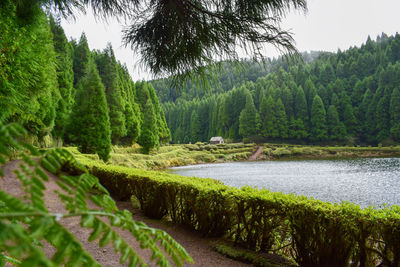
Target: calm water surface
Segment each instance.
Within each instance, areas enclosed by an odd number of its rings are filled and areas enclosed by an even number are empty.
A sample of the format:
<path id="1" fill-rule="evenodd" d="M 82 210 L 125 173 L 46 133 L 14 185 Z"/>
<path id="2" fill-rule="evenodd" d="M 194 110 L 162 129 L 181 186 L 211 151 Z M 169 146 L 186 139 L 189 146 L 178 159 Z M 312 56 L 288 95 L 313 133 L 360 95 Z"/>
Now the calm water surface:
<path id="1" fill-rule="evenodd" d="M 291 193 L 313 197 L 324 201 L 333 202 L 349 201 L 359 204 L 363 207 L 371 205 L 381 208 L 384 203 L 391 205 L 400 205 L 400 158 L 369 158 L 367 159 L 322 160 L 274 161 L 244 162 L 196 165 L 172 168 L 172 172 L 180 175 L 219 179 L 226 185 L 238 187 L 246 185 L 262 188 L 266 188 L 276 192 Z"/>

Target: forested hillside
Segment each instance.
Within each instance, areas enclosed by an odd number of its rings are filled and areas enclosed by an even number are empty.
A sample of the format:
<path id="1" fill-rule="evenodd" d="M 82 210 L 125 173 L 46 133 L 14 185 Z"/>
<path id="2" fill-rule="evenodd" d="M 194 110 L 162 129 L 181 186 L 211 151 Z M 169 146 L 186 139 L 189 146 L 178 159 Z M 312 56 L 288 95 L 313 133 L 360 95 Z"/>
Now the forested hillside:
<path id="1" fill-rule="evenodd" d="M 179 99 L 184 100 L 191 100 L 195 98 L 201 98 L 205 96 L 222 93 L 230 90 L 234 87 L 239 86 L 245 82 L 250 81 L 256 82 L 259 77 L 264 77 L 269 73 L 277 70 L 281 67 L 287 68 L 289 62 L 280 57 L 276 59 L 268 59 L 263 63 L 259 64 L 247 59 L 243 59 L 239 61 L 239 64 L 233 64 L 229 61 L 219 62 L 215 67 L 208 70 L 208 74 L 204 80 L 208 83 L 205 84 L 190 80 L 186 81 L 185 86 L 180 86 L 176 87 L 174 83 L 169 79 L 165 78 L 150 81 L 153 85 L 161 102 L 174 102 Z M 300 55 L 305 64 L 311 62 L 319 56 L 321 52 L 315 51 L 310 52 L 305 52 Z"/>
<path id="2" fill-rule="evenodd" d="M 111 144 L 139 142 L 145 151 L 161 143 L 170 141 L 170 134 L 165 121 L 165 116 L 152 85 L 145 82 L 133 82 L 126 67 L 117 62 L 111 44 L 102 51 L 90 51 L 84 33 L 78 41 L 68 40 L 58 21 L 46 15 L 41 9 L 36 10 L 37 14 L 30 16 L 30 21 L 23 21 L 22 16 L 17 16 L 14 1 L 6 0 L 0 10 L 0 32 L 4 33 L 0 39 L 0 123 L 19 122 L 28 130 L 34 143 L 55 140 L 78 146 L 83 153 L 98 153 L 101 158 L 107 159 Z"/>
<path id="3" fill-rule="evenodd" d="M 200 98 L 189 89 L 182 89 L 183 98 L 169 97 L 170 101 L 163 104 L 167 118 L 167 122 L 172 134 L 172 141 L 176 143 L 207 141 L 210 137 L 219 135 L 232 140 L 279 141 L 305 143 L 339 143 L 372 145 L 398 143 L 400 138 L 400 35 L 390 36 L 383 34 L 374 41 L 370 38 L 359 48 L 355 47 L 335 53 L 321 53 L 316 60 L 292 65 L 283 64 L 278 68 L 269 68 L 270 73 L 256 80 L 246 77 L 242 84 L 235 82 L 231 90 L 225 90 Z M 249 75 L 255 75 L 252 65 L 245 64 Z M 165 99 L 165 93 L 168 89 L 158 89 L 161 99 Z"/>

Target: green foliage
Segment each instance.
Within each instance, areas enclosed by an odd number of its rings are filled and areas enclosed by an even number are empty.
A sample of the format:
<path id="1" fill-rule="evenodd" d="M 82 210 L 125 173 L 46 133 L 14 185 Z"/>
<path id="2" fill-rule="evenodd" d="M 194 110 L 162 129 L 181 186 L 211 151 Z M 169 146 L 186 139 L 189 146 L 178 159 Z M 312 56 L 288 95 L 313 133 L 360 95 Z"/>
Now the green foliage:
<path id="1" fill-rule="evenodd" d="M 142 146 L 144 154 L 145 153 L 149 153 L 150 149 L 158 146 L 159 142 L 157 134 L 158 130 L 157 123 L 157 118 L 154 109 L 153 105 L 150 99 L 148 99 L 143 111 L 144 119 L 141 130 L 141 134 L 138 140 L 138 143 Z"/>
<path id="2" fill-rule="evenodd" d="M 190 120 L 191 140 L 192 142 L 196 142 L 200 140 L 200 125 L 199 118 L 196 112 L 197 111 L 193 111 Z"/>
<path id="3" fill-rule="evenodd" d="M 214 247 L 216 251 L 230 258 L 241 261 L 253 264 L 253 266 L 262 267 L 278 267 L 293 266 L 293 264 L 290 264 L 282 258 L 278 259 L 282 262 L 277 262 L 277 260 L 269 259 L 250 250 L 245 250 L 240 248 L 234 247 L 224 244 L 218 244 Z"/>
<path id="4" fill-rule="evenodd" d="M 248 92 L 246 96 L 246 103 L 245 107 L 241 112 L 239 118 L 239 134 L 244 137 L 249 137 L 258 134 L 259 129 L 260 125 L 260 120 L 259 115 L 255 107 L 251 94 Z"/>
<path id="5" fill-rule="evenodd" d="M 111 139 L 113 144 L 118 144 L 122 137 L 126 136 L 127 132 L 125 122 L 125 103 L 122 97 L 121 87 L 120 80 L 118 74 L 118 69 L 117 64 L 113 50 L 111 44 L 108 44 L 106 48 L 103 52 L 96 55 L 95 59 L 98 70 L 103 84 L 105 89 L 105 93 L 107 101 L 108 111 L 110 123 L 111 131 Z"/>
<path id="6" fill-rule="evenodd" d="M 311 134 L 311 139 L 315 141 L 323 141 L 327 139 L 326 122 L 326 113 L 323 102 L 322 102 L 321 98 L 317 95 L 316 94 L 312 103 L 311 116 L 311 127 L 312 125 Z"/>
<path id="7" fill-rule="evenodd" d="M 397 226 L 400 222 L 400 207 L 396 206 L 379 210 L 373 208 L 363 209 L 356 205 L 348 203 L 331 204 L 301 196 L 288 195 L 245 187 L 239 189 L 226 186 L 212 179 L 190 178 L 170 174 L 132 169 L 85 161 L 90 173 L 99 177 L 103 185 L 110 190 L 111 194 L 122 199 L 127 199 L 134 194 L 140 203 L 141 209 L 149 216 L 156 218 L 167 216 L 175 223 L 183 224 L 207 236 L 225 236 L 235 243 L 256 251 L 277 253 L 291 258 L 301 266 L 347 266 L 374 262 L 389 266 L 397 266 L 400 262 L 398 246 L 400 242 L 400 232 Z M 281 152 L 290 149 L 282 147 Z"/>
<path id="8" fill-rule="evenodd" d="M 70 127 L 69 125 L 70 138 L 73 143 L 77 144 L 80 150 L 84 153 L 97 153 L 103 161 L 108 161 L 111 146 L 110 125 L 108 114 L 108 109 L 103 84 L 102 84 L 97 70 L 95 65 L 92 61 L 88 67 L 88 71 L 78 85 L 79 88 L 76 96 L 74 108 L 70 118 Z"/>
<path id="9" fill-rule="evenodd" d="M 275 125 L 273 125 L 277 128 L 278 134 L 279 137 L 284 139 L 288 137 L 288 122 L 284 106 L 280 98 L 279 98 L 275 106 Z"/>
<path id="10" fill-rule="evenodd" d="M 57 83 L 55 56 L 51 32 L 45 14 L 39 9 L 37 10 L 36 19 L 34 23 L 26 25 L 17 17 L 17 9 L 13 1 L 7 0 L 2 2 L 2 6 L 0 10 L 0 35 L 2 36 L 0 42 L 0 122 L 11 121 L 22 123 L 30 133 L 41 138 L 49 133 L 54 125 L 55 113 L 60 95 L 58 90 Z"/>
<path id="11" fill-rule="evenodd" d="M 334 105 L 330 105 L 327 112 L 327 119 L 326 119 L 328 134 L 328 138 L 331 140 L 342 140 L 345 138 L 346 134 L 346 129 L 343 123 L 339 121 L 339 116 L 337 111 Z"/>
<path id="12" fill-rule="evenodd" d="M 73 234 L 61 224 L 63 218 L 75 217 L 80 219 L 81 227 L 91 229 L 90 242 L 99 241 L 99 248 L 111 243 L 119 255 L 121 263 L 127 263 L 131 266 L 146 264 L 128 244 L 122 236 L 115 231 L 115 227 L 124 229 L 131 233 L 140 244 L 142 248 L 149 248 L 152 253 L 152 259 L 157 265 L 170 266 L 170 260 L 179 267 L 186 261 L 193 262 L 185 250 L 165 232 L 147 227 L 145 224 L 136 222 L 132 219 L 132 215 L 127 210 L 119 211 L 115 203 L 106 190 L 93 175 L 89 174 L 85 168 L 77 162 L 71 154 L 65 150 L 59 149 L 49 150 L 42 155 L 36 148 L 18 141 L 26 132 L 22 127 L 15 125 L 0 126 L 0 160 L 2 164 L 6 163 L 10 153 L 9 147 L 19 150 L 22 162 L 16 172 L 18 178 L 27 197 L 25 202 L 0 189 L 0 202 L 2 206 L 0 210 L 0 251 L 5 252 L 7 256 L 0 254 L 0 264 L 6 260 L 12 263 L 21 261 L 21 266 L 38 266 L 81 265 L 99 266 L 98 262 L 87 252 Z M 43 198 L 48 178 L 45 170 L 58 175 L 61 179 L 57 182 L 60 188 L 57 192 L 60 199 L 65 205 L 66 213 L 50 213 L 47 209 Z M 45 241 L 54 248 L 55 254 L 49 259 L 39 244 Z M 87 203 L 89 199 L 99 207 L 99 209 L 89 209 Z M 73 170 L 79 175 L 75 176 L 65 175 L 63 171 Z M 97 193 L 93 194 L 93 187 Z"/>
<path id="13" fill-rule="evenodd" d="M 73 83 L 74 79 L 72 53 L 72 49 L 66 38 L 64 31 L 60 25 L 60 21 L 56 21 L 50 16 L 50 26 L 53 36 L 54 47 L 56 54 L 56 66 L 58 86 L 60 93 L 60 97 L 56 112 L 55 124 L 53 130 L 54 136 L 60 138 L 64 138 L 65 131 L 69 116 L 71 112 L 74 101 L 74 94 Z"/>
<path id="14" fill-rule="evenodd" d="M 243 59 L 243 71 L 236 72 L 228 67 L 226 62 L 221 62 L 222 72 L 214 82 L 210 80 L 211 90 L 202 90 L 190 81 L 179 93 L 168 83 L 168 79 L 152 81 L 160 98 L 164 103 L 164 108 L 169 127 L 173 136 L 172 141 L 176 143 L 189 142 L 184 137 L 189 135 L 187 114 L 191 114 L 195 109 L 198 114 L 202 129 L 207 129 L 207 134 L 202 133 L 200 141 L 208 141 L 211 136 L 220 136 L 238 142 L 241 138 L 238 133 L 238 123 L 241 111 L 245 108 L 246 91 L 250 91 L 257 111 L 260 115 L 262 142 L 271 141 L 269 140 L 312 144 L 318 142 L 336 144 L 344 141 L 361 145 L 375 145 L 379 143 L 386 145 L 399 141 L 392 133 L 396 135 L 398 110 L 400 81 L 400 61 L 390 52 L 399 47 L 399 36 L 388 36 L 384 34 L 377 37 L 376 41 L 367 40 L 368 44 L 335 53 L 303 53 L 304 61 L 289 65 L 281 59 L 268 60 L 265 71 L 259 71 L 259 65 Z M 330 106 L 336 108 L 339 122 L 333 112 L 325 120 L 333 125 L 335 133 L 316 137 L 321 131 L 315 130 L 311 122 L 312 105 L 316 94 L 320 97 L 327 113 Z M 286 114 L 286 122 L 283 118 L 277 122 L 277 105 L 279 99 L 281 100 Z M 289 131 L 277 129 L 280 127 L 286 128 L 288 124 Z M 273 109 L 269 113 L 274 115 L 267 116 L 268 109 Z M 199 115 L 202 111 L 204 116 Z"/>
<path id="15" fill-rule="evenodd" d="M 91 56 L 86 36 L 83 32 L 82 34 L 79 41 L 79 42 L 74 48 L 73 62 L 74 82 L 75 87 L 83 76 L 84 77 L 87 71 L 88 71 L 89 63 L 91 59 Z"/>

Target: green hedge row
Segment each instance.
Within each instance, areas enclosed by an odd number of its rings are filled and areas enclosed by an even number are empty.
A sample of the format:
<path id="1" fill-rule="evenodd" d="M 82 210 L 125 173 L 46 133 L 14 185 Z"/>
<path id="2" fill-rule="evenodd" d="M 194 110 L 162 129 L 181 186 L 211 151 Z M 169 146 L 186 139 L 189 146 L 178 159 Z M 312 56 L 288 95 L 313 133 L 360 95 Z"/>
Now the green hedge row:
<path id="1" fill-rule="evenodd" d="M 188 226 L 208 236 L 225 236 L 237 244 L 256 251 L 271 252 L 289 257 L 301 266 L 400 266 L 400 207 L 396 206 L 379 210 L 371 208 L 363 209 L 351 203 L 331 204 L 302 196 L 288 195 L 246 187 L 239 189 L 226 186 L 212 179 L 192 178 L 158 172 L 140 170 L 89 162 L 83 162 L 92 174 L 97 176 L 114 197 L 121 199 L 129 199 L 131 195 L 135 195 L 146 215 L 153 218 L 160 218 L 167 216 L 174 222 Z"/>

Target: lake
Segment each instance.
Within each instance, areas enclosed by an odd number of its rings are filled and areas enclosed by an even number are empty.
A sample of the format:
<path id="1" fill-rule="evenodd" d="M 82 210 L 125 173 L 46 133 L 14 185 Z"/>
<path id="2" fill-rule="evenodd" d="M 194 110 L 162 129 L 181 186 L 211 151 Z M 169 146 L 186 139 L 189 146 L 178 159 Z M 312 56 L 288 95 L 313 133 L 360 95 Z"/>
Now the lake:
<path id="1" fill-rule="evenodd" d="M 205 164 L 171 168 L 173 173 L 185 176 L 192 176 L 217 179 L 230 186 L 239 187 L 246 185 L 261 188 L 267 188 L 274 192 L 293 193 L 299 195 L 303 195 L 330 202 L 337 202 L 348 201 L 356 203 L 363 207 L 372 206 L 381 207 L 385 203 L 392 205 L 400 205 L 400 158 L 358 158 L 356 159 L 324 160 L 303 160 L 242 162 L 211 164 Z"/>

